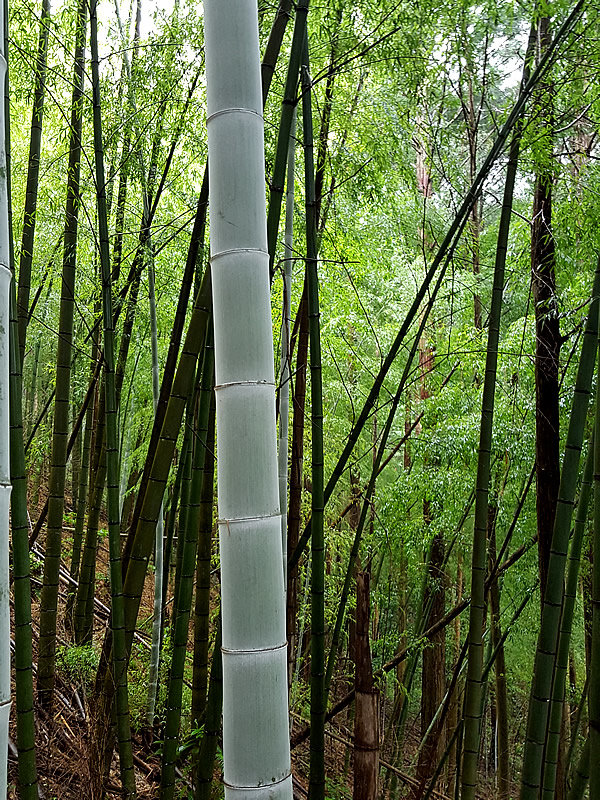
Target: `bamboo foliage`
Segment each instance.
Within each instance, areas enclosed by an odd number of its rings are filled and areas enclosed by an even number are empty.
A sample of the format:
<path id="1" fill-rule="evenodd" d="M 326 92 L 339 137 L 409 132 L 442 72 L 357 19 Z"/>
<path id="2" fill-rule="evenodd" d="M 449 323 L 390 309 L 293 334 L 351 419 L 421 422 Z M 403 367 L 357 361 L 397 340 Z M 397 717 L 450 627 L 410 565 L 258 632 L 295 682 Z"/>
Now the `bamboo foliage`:
<path id="1" fill-rule="evenodd" d="M 227 798 L 292 798 L 288 729 L 285 614 L 277 471 L 274 382 L 265 209 L 262 102 L 256 3 L 245 0 L 210 0 L 204 8 L 207 79 L 207 123 L 211 180 L 210 197 L 211 266 L 213 286 L 216 387 L 218 504 L 222 591 L 223 713 L 224 778 Z"/>

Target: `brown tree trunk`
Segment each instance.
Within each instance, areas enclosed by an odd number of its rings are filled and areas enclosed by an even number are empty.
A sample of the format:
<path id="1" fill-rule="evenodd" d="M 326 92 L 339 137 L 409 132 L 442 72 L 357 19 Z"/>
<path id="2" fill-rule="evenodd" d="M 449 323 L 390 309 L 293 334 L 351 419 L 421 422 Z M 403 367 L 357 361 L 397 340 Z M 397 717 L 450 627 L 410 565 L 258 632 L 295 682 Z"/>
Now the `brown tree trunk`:
<path id="1" fill-rule="evenodd" d="M 355 678 L 356 696 L 354 754 L 354 800 L 376 800 L 378 792 L 379 752 L 379 693 L 374 684 L 369 639 L 369 592 L 370 578 L 369 573 L 359 572 L 357 576 L 356 627 L 354 652 L 356 669 Z"/>

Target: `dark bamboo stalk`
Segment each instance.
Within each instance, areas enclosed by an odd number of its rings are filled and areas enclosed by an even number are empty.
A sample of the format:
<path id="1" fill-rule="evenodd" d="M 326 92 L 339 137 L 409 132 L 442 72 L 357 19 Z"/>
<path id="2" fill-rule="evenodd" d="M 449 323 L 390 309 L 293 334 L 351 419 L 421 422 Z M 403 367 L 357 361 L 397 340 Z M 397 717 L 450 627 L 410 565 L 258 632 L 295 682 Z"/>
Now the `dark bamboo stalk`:
<path id="1" fill-rule="evenodd" d="M 324 721 L 326 709 L 325 674 L 325 547 L 323 523 L 324 499 L 323 405 L 320 326 L 319 291 L 317 261 L 316 204 L 315 199 L 312 108 L 312 91 L 309 69 L 308 39 L 305 34 L 302 54 L 303 120 L 305 168 L 306 226 L 306 245 L 307 249 L 306 268 L 310 353 L 312 457 L 311 576 L 311 723 L 309 795 L 310 800 L 323 800 L 325 795 L 324 731 Z"/>

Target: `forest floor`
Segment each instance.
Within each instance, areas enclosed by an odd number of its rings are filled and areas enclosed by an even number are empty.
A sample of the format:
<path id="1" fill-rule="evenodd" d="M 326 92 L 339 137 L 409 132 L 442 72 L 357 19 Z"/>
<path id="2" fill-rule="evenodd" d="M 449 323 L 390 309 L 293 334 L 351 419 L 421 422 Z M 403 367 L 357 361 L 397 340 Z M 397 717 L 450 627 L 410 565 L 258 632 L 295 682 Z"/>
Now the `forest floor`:
<path id="1" fill-rule="evenodd" d="M 72 647 L 72 638 L 64 626 L 64 616 L 59 611 L 59 628 L 57 632 L 57 662 L 56 701 L 51 715 L 44 711 L 35 700 L 37 764 L 43 800 L 93 800 L 94 759 L 91 754 L 94 737 L 106 733 L 106 724 L 96 726 L 88 696 L 92 689 L 98 660 L 98 653 L 89 661 L 90 651 Z M 147 686 L 145 679 L 134 681 L 136 673 L 147 675 L 145 661 L 150 648 L 150 634 L 153 611 L 153 581 L 151 577 L 146 583 L 140 609 L 139 623 L 130 671 L 130 694 L 132 698 L 132 731 L 138 798 L 144 800 L 159 798 L 160 755 L 153 739 L 160 738 L 160 731 L 151 732 L 142 724 Z M 352 796 L 352 713 L 344 712 L 326 731 L 325 751 L 327 774 L 336 778 L 328 780 L 327 796 L 339 800 L 349 800 Z M 108 575 L 108 541 L 101 535 L 96 570 L 96 606 L 94 640 L 99 650 L 107 628 L 110 597 Z M 294 798 L 299 800 L 308 797 L 309 746 L 306 742 L 293 750 Z M 32 598 L 34 683 L 39 629 L 39 602 L 42 573 L 41 562 L 32 557 Z M 10 728 L 9 755 L 9 787 L 7 800 L 17 800 L 16 705 L 13 701 Z M 106 798 L 121 798 L 117 755 L 115 751 L 106 785 Z M 191 784 L 187 775 L 190 766 L 184 766 L 178 774 L 179 798 L 192 798 Z M 411 775 L 393 769 L 401 793 L 410 794 L 416 783 Z M 64 609 L 68 586 L 65 580 L 60 583 L 59 607 Z M 418 736 L 411 737 L 409 725 L 406 745 L 416 753 Z M 293 716 L 295 729 L 306 724 L 305 714 Z M 433 800 L 446 800 L 444 793 L 434 792 Z M 489 792 L 483 789 L 481 797 L 494 797 L 491 787 Z M 217 789 L 215 799 L 223 795 Z M 65 528 L 67 536 L 73 529 Z"/>

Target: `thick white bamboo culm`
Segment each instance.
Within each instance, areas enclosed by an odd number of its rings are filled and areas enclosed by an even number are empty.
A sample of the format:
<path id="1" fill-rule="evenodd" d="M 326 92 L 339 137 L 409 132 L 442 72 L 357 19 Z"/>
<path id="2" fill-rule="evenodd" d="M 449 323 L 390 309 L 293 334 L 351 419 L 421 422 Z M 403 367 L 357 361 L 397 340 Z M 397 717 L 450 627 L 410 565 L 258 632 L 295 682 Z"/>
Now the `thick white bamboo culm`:
<path id="1" fill-rule="evenodd" d="M 9 721 L 11 700 L 10 687 L 10 639 L 9 582 L 9 506 L 11 489 L 10 470 L 9 426 L 9 302 L 11 281 L 8 212 L 8 198 L 4 90 L 0 102 L 0 798 L 7 797 L 7 770 Z M 4 3 L 0 1 L 0 86 L 4 88 L 7 72 L 7 65 L 4 49 Z"/>
<path id="2" fill-rule="evenodd" d="M 222 598 L 223 712 L 223 745 L 225 793 L 227 800 L 292 800 L 288 726 L 285 613 L 277 466 L 274 364 L 267 251 L 262 100 L 256 0 L 205 0 L 204 9 L 207 89 L 207 117 L 210 181 L 210 236 L 215 344 L 218 497 Z"/>
<path id="3" fill-rule="evenodd" d="M 290 360 L 291 310 L 291 290 L 293 255 L 294 180 L 295 154 L 296 109 L 294 109 L 290 135 L 287 170 L 284 263 L 283 274 L 283 299 L 282 310 L 279 406 L 278 469 L 279 491 L 281 520 L 284 579 L 284 591 L 287 587 L 287 535 L 288 459 Z"/>

